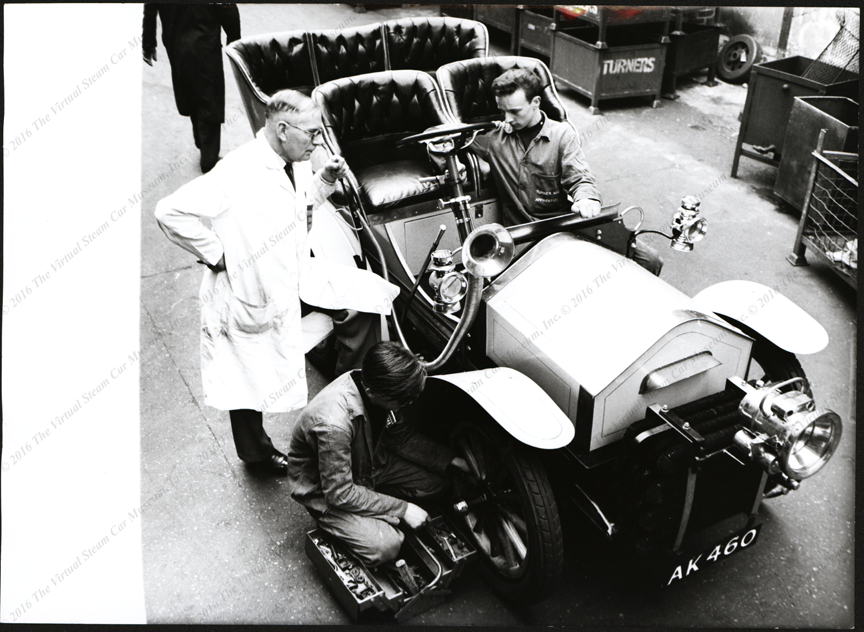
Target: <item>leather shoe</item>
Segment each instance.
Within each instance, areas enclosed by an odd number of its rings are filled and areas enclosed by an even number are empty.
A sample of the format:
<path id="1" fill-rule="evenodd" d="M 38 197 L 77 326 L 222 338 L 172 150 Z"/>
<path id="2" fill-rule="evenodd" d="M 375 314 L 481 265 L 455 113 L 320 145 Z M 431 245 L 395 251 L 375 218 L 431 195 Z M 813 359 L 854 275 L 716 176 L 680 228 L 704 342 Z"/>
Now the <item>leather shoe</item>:
<path id="1" fill-rule="evenodd" d="M 262 461 L 252 462 L 247 462 L 247 466 L 252 469 L 264 472 L 276 476 L 287 476 L 288 463 L 287 456 L 275 449 L 269 457 Z"/>

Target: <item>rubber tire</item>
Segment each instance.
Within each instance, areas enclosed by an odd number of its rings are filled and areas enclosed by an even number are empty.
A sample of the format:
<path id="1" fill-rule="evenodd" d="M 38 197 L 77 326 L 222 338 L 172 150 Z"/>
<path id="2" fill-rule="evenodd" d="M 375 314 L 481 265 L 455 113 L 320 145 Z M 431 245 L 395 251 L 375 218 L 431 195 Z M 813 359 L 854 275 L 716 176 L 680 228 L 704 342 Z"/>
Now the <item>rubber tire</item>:
<path id="1" fill-rule="evenodd" d="M 520 578 L 505 577 L 486 556 L 475 540 L 471 543 L 478 549 L 479 573 L 495 592 L 512 602 L 524 605 L 535 604 L 550 596 L 558 585 L 562 576 L 564 559 L 563 536 L 558 509 L 547 473 L 539 457 L 514 441 L 499 428 L 490 428 L 471 422 L 460 424 L 453 434 L 454 438 L 469 429 L 478 433 L 484 440 L 484 444 L 499 454 L 518 491 L 520 502 L 528 533 L 527 554 L 527 570 Z M 461 516 L 453 515 L 454 520 L 472 540 L 472 533 Z M 463 455 L 454 439 L 453 446 L 457 453 Z"/>
<path id="2" fill-rule="evenodd" d="M 752 37 L 748 35 L 737 35 L 726 42 L 720 51 L 717 62 L 717 72 L 720 78 L 729 83 L 742 83 L 748 80 L 753 65 L 761 60 L 762 50 L 760 44 Z M 737 58 L 741 50 L 746 51 L 746 61 L 739 65 Z"/>

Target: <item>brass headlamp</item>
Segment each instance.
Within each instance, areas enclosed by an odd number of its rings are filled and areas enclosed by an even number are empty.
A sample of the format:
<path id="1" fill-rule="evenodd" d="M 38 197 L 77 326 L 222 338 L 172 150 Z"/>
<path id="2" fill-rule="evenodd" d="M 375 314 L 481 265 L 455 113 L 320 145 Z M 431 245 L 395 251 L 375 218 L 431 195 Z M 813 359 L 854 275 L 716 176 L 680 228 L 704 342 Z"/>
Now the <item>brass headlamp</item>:
<path id="1" fill-rule="evenodd" d="M 435 250 L 431 257 L 429 284 L 433 294 L 435 312 L 441 313 L 453 313 L 459 310 L 461 300 L 466 294 L 468 282 L 464 274 L 455 270 L 452 254 L 450 250 Z"/>
<path id="2" fill-rule="evenodd" d="M 671 248 L 681 251 L 692 251 L 694 243 L 703 239 L 707 231 L 707 220 L 699 215 L 700 201 L 694 196 L 687 196 L 682 199 L 680 208 L 674 215 L 670 226 L 672 234 Z"/>
<path id="3" fill-rule="evenodd" d="M 645 213 L 639 207 L 630 207 L 621 214 L 622 223 L 625 216 L 629 211 L 638 210 L 641 217 L 636 227 L 632 229 L 627 248 L 627 256 L 632 258 L 636 245 L 636 238 L 643 234 L 658 234 L 670 240 L 670 247 L 679 251 L 692 251 L 694 243 L 703 239 L 707 231 L 707 220 L 699 215 L 700 200 L 694 196 L 687 196 L 682 199 L 681 205 L 672 218 L 670 225 L 671 235 L 653 229 L 639 230 Z"/>
<path id="4" fill-rule="evenodd" d="M 806 378 L 798 377 L 773 385 L 755 387 L 742 381 L 739 386 L 747 392 L 739 406 L 739 411 L 752 421 L 750 428 L 739 430 L 734 437 L 735 444 L 744 451 L 769 474 L 781 473 L 793 481 L 799 481 L 813 475 L 829 461 L 838 446 L 842 433 L 841 417 L 829 409 L 817 408 L 811 396 L 807 394 L 809 387 Z M 781 390 L 792 385 L 800 385 L 800 389 Z"/>

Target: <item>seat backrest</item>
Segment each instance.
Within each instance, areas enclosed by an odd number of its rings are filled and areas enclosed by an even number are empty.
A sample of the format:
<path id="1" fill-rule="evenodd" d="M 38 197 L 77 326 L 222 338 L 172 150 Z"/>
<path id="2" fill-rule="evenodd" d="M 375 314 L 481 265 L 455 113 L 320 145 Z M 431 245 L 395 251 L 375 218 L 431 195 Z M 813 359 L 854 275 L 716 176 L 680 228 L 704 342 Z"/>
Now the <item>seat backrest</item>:
<path id="1" fill-rule="evenodd" d="M 387 70 L 384 41 L 380 22 L 353 28 L 310 31 L 309 36 L 314 67 L 317 74 L 317 84 L 322 84 L 339 78 Z"/>
<path id="2" fill-rule="evenodd" d="M 416 17 L 391 20 L 383 23 L 391 70 L 408 69 L 432 71 L 445 64 L 459 60 L 486 57 L 488 53 L 488 33 L 485 25 L 476 21 L 446 17 Z"/>
<path id="3" fill-rule="evenodd" d="M 395 143 L 402 138 L 449 121 L 435 81 L 425 73 L 411 70 L 397 70 L 347 77 L 320 85 L 313 93 L 312 97 L 322 110 L 329 144 L 332 150 L 345 156 L 350 162 L 351 156 L 362 156 L 365 162 L 387 162 L 418 153 L 416 147 L 395 151 Z"/>
<path id="4" fill-rule="evenodd" d="M 264 112 L 269 96 L 283 89 L 294 89 L 309 95 L 315 85 L 309 48 L 304 31 L 290 31 L 243 38 L 224 47 L 232 66 L 241 96 L 245 105 L 253 132 L 263 126 Z"/>
<path id="5" fill-rule="evenodd" d="M 259 35 L 240 39 L 226 46 L 226 52 L 231 60 L 243 70 L 244 74 L 259 91 L 268 96 L 284 89 L 295 89 L 310 95 L 315 86 L 310 55 L 304 31 L 299 30 Z"/>
<path id="6" fill-rule="evenodd" d="M 503 73 L 513 68 L 523 68 L 531 70 L 541 79 L 544 87 L 541 97 L 541 108 L 552 120 L 561 121 L 568 120 L 567 112 L 556 91 L 550 71 L 543 62 L 532 58 L 512 56 L 501 56 L 472 59 L 454 62 L 441 67 L 435 73 L 442 90 L 444 101 L 451 116 L 464 123 L 471 123 L 487 121 L 500 116 L 491 86 L 492 82 Z"/>

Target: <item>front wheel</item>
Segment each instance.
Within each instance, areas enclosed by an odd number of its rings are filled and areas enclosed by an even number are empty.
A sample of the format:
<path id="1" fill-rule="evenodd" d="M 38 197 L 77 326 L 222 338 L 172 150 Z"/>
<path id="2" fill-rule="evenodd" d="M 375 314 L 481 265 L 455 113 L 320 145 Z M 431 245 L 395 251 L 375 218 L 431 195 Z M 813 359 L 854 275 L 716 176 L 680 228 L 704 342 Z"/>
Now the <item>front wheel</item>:
<path id="1" fill-rule="evenodd" d="M 557 507 L 545 469 L 536 454 L 529 453 L 496 428 L 485 428 L 473 423 L 466 423 L 457 428 L 453 435 L 452 444 L 457 453 L 465 459 L 472 473 L 458 476 L 455 483 L 454 516 L 478 550 L 481 561 L 481 573 L 493 589 L 504 597 L 523 604 L 536 603 L 552 593 L 561 576 L 563 565 L 563 538 Z"/>

